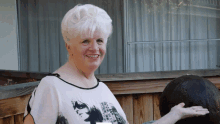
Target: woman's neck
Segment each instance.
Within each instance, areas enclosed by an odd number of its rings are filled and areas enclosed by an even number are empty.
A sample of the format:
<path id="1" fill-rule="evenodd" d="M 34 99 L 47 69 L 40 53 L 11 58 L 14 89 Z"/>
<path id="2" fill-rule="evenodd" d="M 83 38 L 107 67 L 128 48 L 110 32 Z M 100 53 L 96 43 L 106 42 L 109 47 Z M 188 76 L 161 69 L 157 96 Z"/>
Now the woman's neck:
<path id="1" fill-rule="evenodd" d="M 62 79 L 64 79 L 66 81 L 78 86 L 86 88 L 90 88 L 96 86 L 97 84 L 97 80 L 94 75 L 94 73 L 90 73 L 90 75 L 86 74 L 85 74 L 81 71 L 79 70 L 68 62 L 65 64 L 53 73 L 58 73 Z"/>
<path id="2" fill-rule="evenodd" d="M 82 76 L 83 77 L 87 78 L 89 80 L 93 79 L 95 76 L 94 75 L 94 71 L 88 70 L 83 70 L 77 67 L 74 63 L 74 62 L 69 61 L 65 64 L 66 68 L 66 70 L 67 68 L 69 72 L 73 74 L 75 74 L 80 77 Z"/>

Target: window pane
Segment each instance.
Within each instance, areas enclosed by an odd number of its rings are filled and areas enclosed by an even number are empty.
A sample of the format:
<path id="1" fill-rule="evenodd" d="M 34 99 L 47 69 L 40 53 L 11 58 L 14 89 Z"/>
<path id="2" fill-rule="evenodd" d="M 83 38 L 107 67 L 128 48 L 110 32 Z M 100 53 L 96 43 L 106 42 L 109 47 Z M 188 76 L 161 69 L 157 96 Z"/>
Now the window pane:
<path id="1" fill-rule="evenodd" d="M 219 55 L 219 51 L 218 49 L 220 37 L 219 25 L 220 21 L 219 17 L 220 13 L 219 4 L 216 0 L 171 0 L 167 1 L 161 0 L 127 0 L 125 18 L 128 20 L 125 22 L 127 26 L 125 31 L 126 33 L 126 56 L 127 54 L 126 63 L 126 72 L 143 72 L 162 71 L 183 70 L 206 69 L 217 69 Z"/>

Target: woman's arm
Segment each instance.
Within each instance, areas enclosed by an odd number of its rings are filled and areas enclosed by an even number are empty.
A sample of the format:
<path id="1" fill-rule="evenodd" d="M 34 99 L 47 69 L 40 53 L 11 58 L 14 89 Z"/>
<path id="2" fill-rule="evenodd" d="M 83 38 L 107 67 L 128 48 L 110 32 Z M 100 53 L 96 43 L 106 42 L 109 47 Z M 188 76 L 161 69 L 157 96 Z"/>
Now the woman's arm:
<path id="1" fill-rule="evenodd" d="M 188 117 L 199 116 L 205 115 L 209 113 L 208 109 L 204 109 L 203 107 L 199 106 L 195 106 L 187 108 L 183 108 L 185 104 L 183 103 L 181 103 L 173 107 L 169 113 L 162 117 L 160 119 L 153 123 L 154 124 L 175 124 L 178 120 L 183 119 Z"/>
<path id="2" fill-rule="evenodd" d="M 151 124 L 175 124 L 179 119 L 180 121 L 180 117 L 170 112 L 169 113 L 162 117 L 160 119 L 153 123 Z"/>

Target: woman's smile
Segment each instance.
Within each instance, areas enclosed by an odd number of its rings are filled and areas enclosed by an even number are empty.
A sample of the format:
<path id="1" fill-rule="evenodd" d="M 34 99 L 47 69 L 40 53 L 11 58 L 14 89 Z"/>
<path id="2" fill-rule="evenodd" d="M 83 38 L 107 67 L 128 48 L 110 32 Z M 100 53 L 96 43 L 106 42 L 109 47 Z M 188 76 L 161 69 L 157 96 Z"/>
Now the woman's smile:
<path id="1" fill-rule="evenodd" d="M 85 55 L 89 58 L 95 59 L 99 57 L 99 55 Z"/>

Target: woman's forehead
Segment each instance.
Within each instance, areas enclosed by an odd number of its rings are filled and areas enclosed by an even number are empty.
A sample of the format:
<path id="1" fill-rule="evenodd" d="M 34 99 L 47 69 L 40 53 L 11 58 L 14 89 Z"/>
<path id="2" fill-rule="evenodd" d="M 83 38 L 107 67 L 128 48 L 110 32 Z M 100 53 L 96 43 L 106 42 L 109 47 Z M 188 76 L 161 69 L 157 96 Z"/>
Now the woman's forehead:
<path id="1" fill-rule="evenodd" d="M 95 32 L 90 32 L 88 29 L 86 32 L 82 32 L 81 34 L 81 38 L 84 39 L 98 39 L 99 38 L 106 39 L 109 37 L 103 33 L 103 32 L 99 30 L 93 31 Z"/>
<path id="2" fill-rule="evenodd" d="M 99 36 L 92 36 L 94 37 L 90 36 L 82 36 L 81 39 L 106 39 L 108 38 L 101 35 L 97 35 Z"/>

